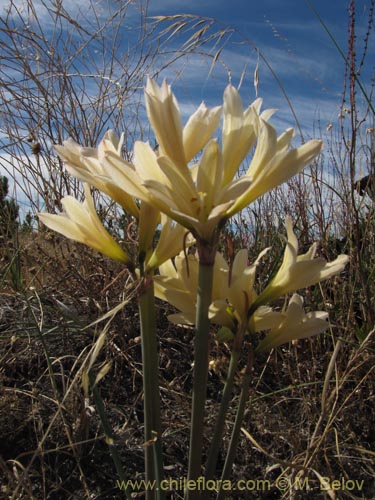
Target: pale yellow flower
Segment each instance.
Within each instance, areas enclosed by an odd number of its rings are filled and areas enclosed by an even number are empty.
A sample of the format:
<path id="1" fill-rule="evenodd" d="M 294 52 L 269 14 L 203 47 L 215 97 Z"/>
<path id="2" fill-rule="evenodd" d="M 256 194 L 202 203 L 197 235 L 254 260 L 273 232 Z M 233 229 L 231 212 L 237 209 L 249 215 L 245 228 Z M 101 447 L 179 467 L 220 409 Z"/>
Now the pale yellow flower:
<path id="1" fill-rule="evenodd" d="M 291 128 L 288 129 L 278 137 L 275 129 L 268 123 L 260 118 L 259 121 L 259 132 L 255 153 L 245 175 L 252 181 L 250 186 L 243 194 L 238 197 L 236 201 L 228 211 L 226 215 L 231 216 L 254 201 L 262 195 L 285 182 L 300 172 L 317 157 L 322 148 L 322 141 L 318 140 L 311 140 L 301 146 L 294 149 L 289 148 L 295 131 Z"/>
<path id="2" fill-rule="evenodd" d="M 257 295 L 253 287 L 255 278 L 256 267 L 268 249 L 262 252 L 254 264 L 248 266 L 248 255 L 246 249 L 242 249 L 236 254 L 231 270 L 221 253 L 217 252 L 215 257 L 212 297 L 212 302 L 209 309 L 209 318 L 212 323 L 230 328 L 234 332 L 240 324 L 248 321 L 247 315 L 250 307 Z M 160 266 L 160 275 L 155 276 L 155 295 L 159 298 L 168 302 L 181 312 L 168 316 L 169 320 L 178 324 L 194 324 L 195 318 L 199 263 L 196 255 L 185 256 L 182 252 L 174 258 L 174 264 L 170 261 Z M 266 310 L 270 315 L 270 308 L 260 308 L 253 320 L 253 326 L 256 325 L 256 331 L 263 330 L 266 324 L 264 318 Z"/>
<path id="3" fill-rule="evenodd" d="M 81 203 L 71 196 L 67 196 L 61 200 L 65 213 L 58 215 L 43 213 L 38 214 L 39 219 L 49 228 L 71 239 L 84 244 L 115 260 L 122 262 L 126 264 L 130 264 L 130 257 L 112 237 L 104 227 L 95 210 L 94 204 L 89 187 L 85 184 L 85 201 Z"/>
<path id="4" fill-rule="evenodd" d="M 309 337 L 320 333 L 328 328 L 328 313 L 321 311 L 305 313 L 303 309 L 303 298 L 297 294 L 293 295 L 286 309 L 281 312 L 275 311 L 270 306 L 259 306 L 248 320 L 248 312 L 256 295 L 253 286 L 255 269 L 258 262 L 250 266 L 247 265 L 247 250 L 241 250 L 236 256 L 232 267 L 233 274 L 231 278 L 229 268 L 221 254 L 217 254 L 215 262 L 214 277 L 213 301 L 209 309 L 210 322 L 223 327 L 218 334 L 218 339 L 231 340 L 245 322 L 247 331 L 252 333 L 267 332 L 257 347 L 257 351 L 264 351 L 291 341 Z M 168 302 L 180 311 L 169 315 L 168 319 L 175 324 L 186 325 L 194 325 L 196 308 L 196 289 L 198 277 L 198 259 L 193 255 L 189 255 L 187 264 L 184 257 L 181 253 L 175 260 L 175 266 L 171 261 L 167 262 L 160 267 L 161 276 L 155 276 L 155 295 L 159 298 Z"/>
<path id="5" fill-rule="evenodd" d="M 249 179 L 236 180 L 224 183 L 224 168 L 223 157 L 217 140 L 210 139 L 219 122 L 221 107 L 209 111 L 201 106 L 195 114 L 191 117 L 183 131 L 178 105 L 169 85 L 164 81 L 161 87 L 149 78 L 146 88 L 146 104 L 149 118 L 160 146 L 158 156 L 150 149 L 142 148 L 142 157 L 138 159 L 137 148 L 135 152 L 135 164 L 144 185 L 158 208 L 189 229 L 200 238 L 210 240 L 220 221 L 225 218 L 224 214 L 234 201 L 249 185 Z M 189 166 L 188 162 L 205 146 L 203 153 L 197 165 Z"/>
<path id="6" fill-rule="evenodd" d="M 303 298 L 297 294 L 293 294 L 285 311 L 279 313 L 275 313 L 274 320 L 275 323 L 271 328 L 262 341 L 258 345 L 256 350 L 260 352 L 265 351 L 291 341 L 310 337 L 318 334 L 329 328 L 328 317 L 328 313 L 321 311 L 317 311 L 305 313 L 303 309 Z"/>
<path id="7" fill-rule="evenodd" d="M 241 249 L 236 254 L 231 269 L 221 254 L 217 252 L 214 271 L 214 294 L 213 301 L 210 308 L 210 318 L 213 323 L 225 326 L 235 330 L 238 325 L 247 321 L 247 317 L 250 307 L 256 299 L 257 295 L 254 289 L 254 283 L 256 275 L 256 270 L 262 257 L 266 254 L 269 249 L 264 250 L 253 264 L 248 265 L 248 253 L 247 249 Z"/>
<path id="8" fill-rule="evenodd" d="M 238 92 L 232 85 L 228 85 L 224 93 L 224 117 L 222 133 L 223 161 L 225 168 L 223 183 L 226 184 L 233 179 L 242 163 L 255 143 L 259 134 L 259 130 L 262 122 L 267 120 L 274 114 L 275 110 L 270 109 L 260 113 L 262 102 L 261 98 L 256 99 L 253 103 L 244 110 L 241 98 Z"/>
<path id="9" fill-rule="evenodd" d="M 103 139 L 97 148 L 82 147 L 72 139 L 65 140 L 62 145 L 55 145 L 54 147 L 58 154 L 64 161 L 65 167 L 70 174 L 87 183 L 92 185 L 109 196 L 123 207 L 125 211 L 137 218 L 139 217 L 139 209 L 133 197 L 125 190 L 121 186 L 117 185 L 113 177 L 113 167 L 109 173 L 106 168 L 106 163 L 101 161 L 109 152 L 121 156 L 123 140 L 123 135 L 119 140 L 112 130 L 105 133 Z M 124 160 L 128 169 L 134 170 L 134 166 Z"/>
<path id="10" fill-rule="evenodd" d="M 138 220 L 138 243 L 139 253 L 147 271 L 155 268 L 181 251 L 184 245 L 188 248 L 195 241 L 191 236 L 185 237 L 187 230 L 178 224 L 172 222 L 168 217 L 161 215 L 158 209 L 148 203 L 143 201 L 137 205 L 135 198 L 117 184 L 118 176 L 122 177 L 122 171 L 118 172 L 115 166 L 111 166 L 112 178 L 106 169 L 107 164 L 104 160 L 105 155 L 111 152 L 121 158 L 121 153 L 123 138 L 118 139 L 112 131 L 108 131 L 96 149 L 80 147 L 75 141 L 69 139 L 60 146 L 55 146 L 56 152 L 64 159 L 67 170 L 76 177 L 95 186 L 118 202 L 129 213 L 135 216 Z M 162 220 L 162 224 L 158 241 L 155 250 L 153 246 L 155 231 Z M 122 159 L 121 168 L 125 163 L 130 172 L 134 171 L 134 166 Z"/>
<path id="11" fill-rule="evenodd" d="M 168 84 L 164 80 L 160 88 L 155 81 L 148 77 L 145 93 L 145 98 L 147 113 L 155 134 L 160 150 L 160 154 L 167 156 L 180 168 L 186 168 L 187 163 L 192 160 L 195 155 L 199 153 L 212 136 L 219 124 L 221 113 L 221 107 L 219 106 L 209 110 L 203 102 L 195 113 L 191 116 L 183 129 L 182 125 L 182 121 L 177 101 Z"/>
<path id="12" fill-rule="evenodd" d="M 69 142 L 56 149 L 66 159 L 69 172 L 109 194 L 124 207 L 128 206 L 131 213 L 137 212 L 130 205 L 129 196 L 142 200 L 153 206 L 191 231 L 194 236 L 210 242 L 220 226 L 228 218 L 267 191 L 287 180 L 301 170 L 318 155 L 321 148 L 321 141 L 311 141 L 299 148 L 288 150 L 294 132 L 291 128 L 277 138 L 275 129 L 266 122 L 274 111 L 269 109 L 260 114 L 261 99 L 257 99 L 244 111 L 239 93 L 231 84 L 224 91 L 224 117 L 221 148 L 217 139 L 211 138 L 219 124 L 222 107 L 208 109 L 203 103 L 183 127 L 177 100 L 165 80 L 160 87 L 153 80 L 148 79 L 145 91 L 147 113 L 159 145 L 158 151 L 154 151 L 148 143 L 136 142 L 134 148 L 133 165 L 123 159 L 120 153 L 121 149 L 111 134 L 103 140 L 95 154 L 91 149 L 78 150 L 77 146 Z M 256 143 L 254 157 L 245 175 L 236 179 L 238 168 Z M 200 158 L 194 158 L 202 151 Z"/>
<path id="13" fill-rule="evenodd" d="M 286 219 L 287 238 L 283 261 L 275 276 L 259 296 L 256 301 L 257 305 L 266 304 L 279 297 L 284 295 L 309 286 L 329 278 L 343 270 L 349 259 L 347 255 L 339 255 L 333 262 L 328 262 L 323 258 L 315 257 L 317 247 L 316 242 L 311 246 L 307 253 L 298 255 L 298 241 L 296 236 L 293 231 L 293 224 L 289 215 Z"/>
<path id="14" fill-rule="evenodd" d="M 215 138 L 208 141 L 197 164 L 190 167 L 186 164 L 194 153 L 187 155 L 182 135 L 181 120 L 176 99 L 165 81 L 160 88 L 154 81 L 149 79 L 146 88 L 146 99 L 148 114 L 160 147 L 159 155 L 152 161 L 151 157 L 153 152 L 148 148 L 148 159 L 145 154 L 140 162 L 135 159 L 136 169 L 158 208 L 191 230 L 196 235 L 203 239 L 209 240 L 219 223 L 243 208 L 261 195 L 285 181 L 303 169 L 321 150 L 322 141 L 311 141 L 297 149 L 289 150 L 290 143 L 293 136 L 293 129 L 288 130 L 278 138 L 275 129 L 265 121 L 272 115 L 273 109 L 259 115 L 261 100 L 257 99 L 250 107 L 243 111 L 241 99 L 236 89 L 230 84 L 224 92 L 224 119 L 222 139 L 222 152 Z M 254 156 L 246 175 L 234 180 L 239 167 L 257 140 L 257 145 Z M 202 139 L 192 150 L 195 154 L 209 137 L 214 127 L 209 127 L 205 121 L 199 128 Z M 202 120 L 201 117 L 188 120 L 193 131 Z M 212 124 L 216 120 L 207 120 Z M 146 168 L 145 162 L 151 166 Z M 199 134 L 190 134 L 195 137 Z"/>
<path id="15" fill-rule="evenodd" d="M 291 219 L 287 216 L 286 223 L 288 238 L 283 261 L 280 268 L 271 282 L 258 297 L 254 287 L 257 266 L 269 249 L 264 250 L 253 264 L 248 265 L 248 252 L 244 248 L 236 254 L 231 269 L 221 254 L 217 252 L 214 267 L 212 302 L 209 308 L 209 316 L 211 323 L 227 328 L 226 337 L 230 330 L 234 335 L 245 322 L 248 331 L 253 333 L 271 330 L 259 349 L 264 350 L 288 341 L 290 334 L 290 339 L 304 338 L 323 331 L 327 326 L 327 314 L 319 311 L 305 314 L 302 309 L 302 298 L 295 294 L 292 298 L 286 311 L 280 312 L 275 311 L 267 304 L 276 298 L 326 279 L 341 271 L 349 259 L 346 255 L 340 255 L 335 261 L 328 263 L 323 258 L 315 258 L 316 245 L 314 244 L 306 254 L 298 255 L 298 242 L 294 233 Z M 175 323 L 193 325 L 195 321 L 196 299 L 196 291 L 198 280 L 198 259 L 196 255 L 189 255 L 187 262 L 182 252 L 174 259 L 174 265 L 170 260 L 160 267 L 160 276 L 155 276 L 155 292 L 157 297 L 167 301 L 180 311 L 168 318 Z"/>
<path id="16" fill-rule="evenodd" d="M 146 258 L 145 263 L 145 270 L 148 271 L 157 268 L 167 261 L 181 252 L 181 249 L 185 247 L 186 250 L 195 243 L 195 239 L 188 233 L 184 227 L 176 223 L 162 213 L 161 218 L 161 228 L 157 243 L 155 247 Z"/>
<path id="17" fill-rule="evenodd" d="M 182 252 L 174 258 L 174 263 L 170 260 L 163 263 L 159 268 L 160 275 L 154 276 L 154 291 L 156 297 L 169 303 L 181 312 L 167 316 L 168 319 L 175 324 L 182 324 L 193 325 L 195 322 L 196 302 L 198 278 L 198 260 L 196 256 L 192 254 L 185 256 Z"/>

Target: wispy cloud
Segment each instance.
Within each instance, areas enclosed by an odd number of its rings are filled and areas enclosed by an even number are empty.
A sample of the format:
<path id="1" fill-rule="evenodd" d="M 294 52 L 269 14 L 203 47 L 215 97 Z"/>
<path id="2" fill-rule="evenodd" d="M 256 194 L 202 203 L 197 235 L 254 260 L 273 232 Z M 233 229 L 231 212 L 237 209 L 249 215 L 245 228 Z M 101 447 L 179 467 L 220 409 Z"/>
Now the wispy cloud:
<path id="1" fill-rule="evenodd" d="M 277 112 L 271 120 L 280 133 L 288 127 L 298 128 L 284 93 L 289 99 L 305 139 L 318 136 L 324 132 L 328 124 L 333 123 L 334 130 L 342 125 L 338 116 L 340 111 L 345 64 L 322 27 L 303 1 L 291 0 L 263 0 L 259 3 L 246 0 L 208 0 L 204 2 L 180 0 L 150 0 L 148 16 L 175 14 L 186 12 L 218 19 L 234 26 L 238 31 L 230 37 L 213 66 L 213 57 L 220 46 L 204 45 L 199 52 L 190 54 L 168 65 L 181 47 L 182 36 L 171 39 L 165 44 L 149 69 L 149 73 L 159 74 L 159 81 L 165 76 L 172 85 L 179 102 L 184 121 L 191 115 L 203 99 L 209 106 L 220 105 L 225 87 L 230 79 L 237 87 L 241 81 L 241 95 L 245 107 L 256 97 L 253 83 L 254 71 L 258 63 L 259 85 L 259 94 L 264 100 L 264 108 L 278 108 Z M 61 5 L 71 18 L 64 21 L 59 35 L 62 42 L 68 37 L 75 39 L 74 21 L 84 26 L 99 25 L 109 19 L 109 8 L 116 9 L 119 3 L 100 0 L 64 0 Z M 113 75 L 120 80 L 123 75 L 132 72 L 138 61 L 131 68 L 129 60 L 124 60 L 121 51 L 131 50 L 132 44 L 139 22 L 139 2 L 129 2 L 124 24 L 119 32 Z M 34 23 L 37 18 L 48 39 L 54 27 L 54 2 L 47 0 L 12 0 L 14 23 L 22 15 L 25 23 Z M 343 5 L 323 0 L 315 0 L 315 4 L 342 48 L 346 51 L 347 35 L 347 12 Z M 98 79 L 86 77 L 86 96 L 81 103 L 90 106 L 97 91 L 101 68 L 108 62 L 105 58 L 92 57 L 91 47 L 87 46 L 82 53 L 82 65 L 78 62 L 74 69 L 78 74 L 98 74 Z M 360 43 L 359 58 L 363 49 L 367 17 L 362 13 L 357 25 L 357 32 Z M 373 68 L 368 65 L 362 69 L 361 77 L 366 85 L 370 85 Z M 149 50 L 157 48 L 157 30 L 152 40 L 147 40 Z M 137 109 L 140 124 L 146 123 L 144 107 Z M 110 41 L 113 33 L 109 28 L 103 35 L 103 41 Z M 370 43 L 368 47 L 368 58 L 375 54 L 375 45 Z M 11 0 L 0 2 L 0 8 L 4 13 Z M 270 67 L 259 57 L 254 47 L 258 47 Z M 143 89 L 138 87 L 133 100 L 137 102 Z M 366 108 L 359 95 L 359 108 L 361 112 Z M 224 24 L 218 24 L 216 29 L 223 29 Z M 91 61 L 96 61 L 95 67 L 90 68 Z M 367 120 L 362 127 L 371 126 Z M 27 8 L 28 3 L 33 6 L 32 10 Z M 15 171 L 16 181 L 20 181 Z M 296 143 L 300 140 L 297 134 Z"/>

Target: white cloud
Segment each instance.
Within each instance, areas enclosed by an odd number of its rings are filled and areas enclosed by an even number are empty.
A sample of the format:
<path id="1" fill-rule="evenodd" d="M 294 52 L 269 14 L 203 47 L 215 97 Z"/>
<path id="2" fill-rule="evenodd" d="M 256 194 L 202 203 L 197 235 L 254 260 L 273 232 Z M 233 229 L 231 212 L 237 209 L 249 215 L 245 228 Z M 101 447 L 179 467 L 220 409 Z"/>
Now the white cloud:
<path id="1" fill-rule="evenodd" d="M 329 123 L 333 123 L 335 130 L 339 128 L 338 115 L 341 99 L 343 63 L 319 23 L 314 21 L 300 23 L 295 21 L 281 22 L 276 26 L 286 37 L 285 41 L 275 39 L 271 29 L 265 29 L 266 21 L 260 16 L 249 17 L 250 21 L 246 21 L 246 16 L 242 14 L 241 29 L 251 35 L 284 87 L 299 121 L 305 138 L 320 136 Z M 179 60 L 161 72 L 159 79 L 167 77 L 178 99 L 184 122 L 192 114 L 203 100 L 210 106 L 221 104 L 224 89 L 228 82 L 230 73 L 234 85 L 238 85 L 244 72 L 246 73 L 240 90 L 245 107 L 255 99 L 253 75 L 258 58 L 252 44 L 239 36 L 233 36 L 222 51 L 218 60 L 212 70 L 212 58 L 219 46 L 207 46 L 201 49 L 210 52 L 211 56 L 195 53 Z M 288 127 L 296 127 L 293 114 L 280 87 L 264 62 L 259 60 L 259 95 L 264 98 L 264 108 L 279 108 L 271 121 L 280 133 Z M 211 9 L 213 18 L 228 7 L 228 3 L 221 0 L 195 1 L 188 3 L 184 0 L 150 0 L 148 15 L 167 14 L 188 11 L 202 12 Z M 94 21 L 93 8 L 99 16 L 99 20 L 108 18 L 108 7 L 115 9 L 118 2 L 63 0 L 63 7 L 76 22 Z M 32 0 L 34 13 L 47 33 L 54 22 L 48 10 L 54 3 L 49 0 Z M 183 37 L 170 40 L 154 63 L 154 71 L 158 70 L 175 55 Z M 136 1 L 133 5 L 129 4 L 129 10 L 126 16 L 126 24 L 120 38 L 131 43 L 130 27 L 133 33 L 139 18 L 138 6 Z M 31 189 L 31 180 L 18 173 L 23 171 L 15 167 L 14 177 L 17 183 L 26 182 L 23 189 Z M 87 78 L 86 99 L 96 94 L 96 80 Z M 27 0 L 14 0 L 13 4 L 28 18 Z M 279 0 L 263 0 L 264 8 L 269 10 L 280 5 Z M 248 0 L 235 0 L 230 6 L 234 13 L 235 5 L 241 4 L 250 10 Z M 118 56 L 115 73 L 121 75 L 123 60 Z M 141 107 L 138 111 L 141 123 L 146 123 L 145 110 Z M 77 67 L 77 72 L 90 73 L 91 67 Z M 5 9 L 10 2 L 0 0 L 0 8 Z M 72 35 L 72 24 L 67 23 L 64 28 Z M 92 61 L 85 52 L 83 56 L 87 63 Z M 24 163 L 33 162 L 33 158 L 23 158 Z M 346 30 L 341 28 L 340 36 L 346 36 Z M 92 72 L 97 73 L 100 63 Z M 333 27 L 336 34 L 338 24 Z M 43 165 L 43 173 L 48 174 Z M 290 0 L 290 6 L 296 0 Z M 241 16 L 238 11 L 237 20 Z M 300 140 L 296 137 L 295 144 Z M 334 181 L 327 177 L 328 182 Z"/>

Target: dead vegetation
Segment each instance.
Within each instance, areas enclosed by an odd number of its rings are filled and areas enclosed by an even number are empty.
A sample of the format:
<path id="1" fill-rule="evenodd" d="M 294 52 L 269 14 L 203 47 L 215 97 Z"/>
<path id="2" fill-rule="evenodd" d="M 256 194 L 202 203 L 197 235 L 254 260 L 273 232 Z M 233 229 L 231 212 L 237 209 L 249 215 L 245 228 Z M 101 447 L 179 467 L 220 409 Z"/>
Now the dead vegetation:
<path id="1" fill-rule="evenodd" d="M 80 377 L 90 349 L 102 328 L 100 324 L 87 328 L 89 324 L 123 300 L 127 279 L 115 265 L 80 246 L 42 233 L 22 237 L 21 260 L 24 288 L 17 291 L 5 279 L 1 295 L 1 387 L 0 408 L 2 432 L 2 492 L 5 498 L 55 499 L 62 498 L 120 498 L 121 494 L 92 396 L 85 400 Z M 360 341 L 354 327 L 340 318 L 345 297 L 341 296 L 342 304 L 334 299 L 331 314 L 332 330 L 321 337 L 279 349 L 259 360 L 255 368 L 251 395 L 243 427 L 248 434 L 243 436 L 235 461 L 233 480 L 270 480 L 269 491 L 252 491 L 252 498 L 283 498 L 281 477 L 288 485 L 300 480 L 303 491 L 293 491 L 294 498 L 316 498 L 323 487 L 319 475 L 330 480 L 357 480 L 362 487 L 340 492 L 339 498 L 371 498 L 374 487 L 374 359 L 374 330 Z M 100 390 L 128 478 L 141 480 L 143 471 L 142 430 L 143 426 L 141 358 L 137 306 L 131 301 L 113 320 L 108 330 L 105 348 L 96 363 L 111 362 L 111 370 L 100 384 Z M 158 306 L 161 390 L 166 476 L 177 479 L 184 476 L 186 469 L 192 376 L 192 332 L 169 324 L 165 318 L 165 305 Z M 207 416 L 207 437 L 214 420 L 229 360 L 226 346 L 212 343 Z M 339 295 L 331 282 L 321 290 L 311 290 L 310 300 L 314 306 L 329 294 Z M 228 420 L 224 448 L 229 437 L 233 414 Z M 307 478 L 312 491 L 305 491 L 303 478 Z M 229 498 L 243 498 L 242 494 L 233 492 Z M 240 374 L 234 398 L 238 397 Z M 338 289 L 342 291 L 347 284 L 341 282 Z M 182 498 L 179 492 L 170 498 Z"/>

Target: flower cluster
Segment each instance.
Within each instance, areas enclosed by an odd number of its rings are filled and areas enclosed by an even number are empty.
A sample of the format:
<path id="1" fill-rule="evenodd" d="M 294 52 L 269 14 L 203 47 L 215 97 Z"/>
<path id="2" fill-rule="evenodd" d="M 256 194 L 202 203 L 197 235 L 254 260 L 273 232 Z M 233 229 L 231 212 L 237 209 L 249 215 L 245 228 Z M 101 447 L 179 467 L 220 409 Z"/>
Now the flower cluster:
<path id="1" fill-rule="evenodd" d="M 248 249 L 242 249 L 236 254 L 231 269 L 221 254 L 217 252 L 214 267 L 212 302 L 209 309 L 209 318 L 212 323 L 226 327 L 233 335 L 245 324 L 246 330 L 251 333 L 268 332 L 258 346 L 258 350 L 265 350 L 298 338 L 304 338 L 320 333 L 327 328 L 328 313 L 319 311 L 306 314 L 303 311 L 303 299 L 297 294 L 293 295 L 286 309 L 281 312 L 275 311 L 270 307 L 265 305 L 279 297 L 329 278 L 342 270 L 348 261 L 347 255 L 341 255 L 329 263 L 323 258 L 315 258 L 316 244 L 312 246 L 306 254 L 298 255 L 298 242 L 293 230 L 291 218 L 287 217 L 286 221 L 287 233 L 286 247 L 282 264 L 275 276 L 264 290 L 258 295 L 254 288 L 257 266 L 269 249 L 264 250 L 252 265 L 248 265 Z M 174 260 L 174 264 L 170 261 L 160 266 L 160 275 L 155 277 L 155 292 L 157 297 L 168 302 L 177 308 L 181 312 L 169 316 L 170 321 L 179 324 L 194 324 L 195 318 L 198 260 L 196 255 L 189 255 L 187 265 L 184 254 L 180 254 Z"/>
<path id="2" fill-rule="evenodd" d="M 87 245 L 92 248 L 115 260 L 128 264 L 130 261 L 130 255 L 124 250 L 120 246 L 112 237 L 104 227 L 96 212 L 89 186 L 85 184 L 85 201 L 81 203 L 71 196 L 67 196 L 61 200 L 65 213 L 61 215 L 57 215 L 46 213 L 40 213 L 39 218 L 46 226 L 58 232 L 71 239 Z"/>
<path id="3" fill-rule="evenodd" d="M 312 140 L 294 150 L 289 148 L 294 132 L 292 128 L 277 137 L 275 129 L 267 122 L 274 110 L 259 111 L 262 103 L 259 98 L 244 110 L 238 91 L 231 84 L 225 89 L 223 106 L 208 109 L 203 102 L 183 127 L 177 101 L 168 84 L 164 81 L 160 88 L 152 79 L 148 79 L 145 91 L 147 113 L 159 146 L 156 152 L 149 143 L 135 142 L 133 164 L 121 157 L 121 143 L 112 132 L 108 132 L 97 149 L 83 148 L 70 139 L 55 149 L 65 161 L 67 170 L 76 177 L 94 186 L 110 196 L 126 210 L 137 217 L 137 207 L 134 199 L 143 200 L 167 215 L 191 231 L 195 237 L 210 241 L 220 222 L 227 219 L 263 194 L 284 182 L 302 170 L 320 152 L 322 144 L 320 140 Z M 256 143 L 255 153 L 245 175 L 236 178 L 239 167 Z M 212 137 L 219 124 L 222 111 L 224 116 L 220 148 L 218 139 Z"/>
<path id="4" fill-rule="evenodd" d="M 180 312 L 170 317 L 175 322 L 194 323 L 198 277 L 198 259 L 192 255 L 186 256 L 180 250 L 194 242 L 186 236 L 189 232 L 199 243 L 217 243 L 219 229 L 226 220 L 265 193 L 298 173 L 319 154 L 322 144 L 320 140 L 312 140 L 294 149 L 289 147 L 295 131 L 288 129 L 279 136 L 268 121 L 275 110 L 260 111 L 262 102 L 259 98 L 244 110 L 238 91 L 230 84 L 225 90 L 222 105 L 209 109 L 203 102 L 183 127 L 177 100 L 165 80 L 160 87 L 149 77 L 145 90 L 146 110 L 159 146 L 156 151 L 146 142 L 135 142 L 132 163 L 124 159 L 122 153 L 123 136 L 119 140 L 112 131 L 107 132 L 97 148 L 83 147 L 70 139 L 55 148 L 71 174 L 108 195 L 138 221 L 139 249 L 138 259 L 149 271 L 160 267 L 160 275 L 155 278 L 157 295 L 175 306 Z M 257 265 L 265 252 L 251 266 L 247 265 L 248 253 L 246 249 L 238 251 L 231 269 L 220 254 L 216 253 L 212 299 L 209 311 L 210 321 L 235 331 L 239 324 L 246 323 L 251 332 L 269 331 L 259 349 L 269 348 L 293 338 L 314 335 L 327 327 L 326 314 L 320 312 L 303 314 L 301 297 L 293 295 L 285 311 L 275 312 L 267 305 L 276 298 L 330 277 L 343 269 L 348 259 L 343 254 L 330 264 L 321 258 L 315 258 L 316 244 L 304 255 L 298 255 L 298 242 L 293 230 L 291 218 L 286 218 L 287 239 L 282 265 L 268 286 L 258 295 L 254 289 Z M 85 187 L 86 200 L 82 204 L 70 197 L 63 198 L 62 203 L 66 213 L 61 215 L 39 214 L 43 223 L 68 237 L 84 243 L 112 258 L 128 265 L 135 260 L 130 252 L 119 245 L 102 225 L 95 211 L 90 189 Z M 244 174 L 238 177 L 238 170 L 253 147 L 255 152 Z M 162 226 L 157 246 L 153 247 L 154 233 L 161 222 Z M 212 138 L 223 116 L 221 139 Z"/>

